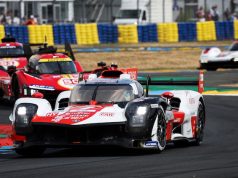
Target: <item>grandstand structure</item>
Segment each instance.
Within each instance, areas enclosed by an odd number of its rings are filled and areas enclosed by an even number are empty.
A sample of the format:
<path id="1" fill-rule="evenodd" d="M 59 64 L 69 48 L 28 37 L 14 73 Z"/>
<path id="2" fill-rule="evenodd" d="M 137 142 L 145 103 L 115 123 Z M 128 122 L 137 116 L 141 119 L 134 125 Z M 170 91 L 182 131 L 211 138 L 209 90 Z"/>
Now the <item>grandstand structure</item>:
<path id="1" fill-rule="evenodd" d="M 40 24 L 55 23 L 69 23 L 67 22 L 87 23 L 94 22 L 99 23 L 103 22 L 112 23 L 120 8 L 122 0 L 5 0 L 0 2 L 0 14 L 11 12 L 11 16 L 18 16 L 22 18 L 27 18 L 31 15 L 37 16 Z M 164 0 L 157 0 L 159 5 L 165 12 L 169 9 L 174 9 L 171 11 L 173 17 L 172 21 L 191 21 L 195 20 L 195 13 L 197 9 L 201 6 L 208 11 L 215 3 L 218 7 L 218 10 L 220 14 L 220 20 L 224 20 L 223 12 L 228 9 L 231 13 L 238 12 L 238 0 L 177 0 L 173 0 L 169 7 L 166 5 L 168 1 Z M 183 17 L 178 20 L 182 13 Z M 138 3 L 143 0 L 137 0 Z"/>
<path id="2" fill-rule="evenodd" d="M 121 0 L 75 0 L 75 21 L 78 22 L 82 23 L 95 22 L 113 22 L 113 18 L 115 17 L 118 10 L 120 8 Z"/>
<path id="3" fill-rule="evenodd" d="M 44 24 L 51 23 L 82 22 L 86 23 L 87 22 L 98 22 L 100 21 L 111 22 L 117 10 L 120 6 L 120 0 L 31 0 L 6 0 L 4 1 L 0 1 L 0 15 L 4 14 L 13 16 L 17 16 L 22 19 L 26 19 L 33 15 L 39 18 L 39 23 Z"/>

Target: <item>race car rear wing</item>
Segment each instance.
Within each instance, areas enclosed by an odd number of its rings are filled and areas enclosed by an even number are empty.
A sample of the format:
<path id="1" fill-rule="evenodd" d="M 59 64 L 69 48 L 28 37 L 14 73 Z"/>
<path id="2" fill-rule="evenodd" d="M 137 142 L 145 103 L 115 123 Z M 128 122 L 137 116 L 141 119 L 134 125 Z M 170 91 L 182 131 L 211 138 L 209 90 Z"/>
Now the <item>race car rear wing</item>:
<path id="1" fill-rule="evenodd" d="M 148 75 L 146 80 L 142 80 L 138 82 L 146 86 L 146 96 L 148 96 L 149 90 L 149 86 L 153 85 L 157 85 L 172 86 L 170 85 L 179 86 L 195 86 L 197 85 L 198 92 L 201 93 L 204 91 L 204 75 L 203 71 L 199 71 L 199 76 L 197 80 L 175 80 L 172 78 L 169 80 L 152 80 L 150 76 Z"/>
<path id="2" fill-rule="evenodd" d="M 129 74 L 131 79 L 137 80 L 138 74 L 138 69 L 136 68 L 121 68 L 119 69 L 117 64 L 111 64 L 110 66 L 105 63 L 105 62 L 102 61 L 97 63 L 98 68 L 97 68 L 92 71 L 87 71 L 81 72 L 79 77 L 79 81 L 86 80 L 87 80 L 90 74 L 95 74 L 98 76 L 96 77 L 107 78 L 120 78 L 120 75 L 123 74 Z"/>
<path id="3" fill-rule="evenodd" d="M 128 68 L 118 69 L 110 70 L 112 69 L 107 70 L 106 68 L 106 70 L 99 68 L 97 69 L 96 69 L 92 71 L 87 71 L 81 72 L 79 77 L 79 81 L 86 80 L 87 80 L 90 74 L 96 74 L 98 77 L 103 78 L 120 78 L 120 75 L 123 74 L 129 74 L 131 79 L 136 80 L 137 80 L 138 74 L 138 69 L 136 68 Z"/>
<path id="4" fill-rule="evenodd" d="M 55 53 L 57 52 L 57 48 L 53 46 L 48 46 L 47 43 L 39 43 L 35 44 L 24 44 L 23 47 L 24 53 L 24 57 L 25 55 L 28 61 L 30 57 L 34 54 L 42 54 L 51 53 Z M 61 53 L 64 53 L 70 57 L 73 61 L 75 61 L 75 57 L 73 53 L 73 51 L 71 47 L 70 43 L 66 42 L 65 45 L 65 50 Z M 31 47 L 32 46 L 39 46 L 39 49 L 37 51 L 33 51 Z"/>

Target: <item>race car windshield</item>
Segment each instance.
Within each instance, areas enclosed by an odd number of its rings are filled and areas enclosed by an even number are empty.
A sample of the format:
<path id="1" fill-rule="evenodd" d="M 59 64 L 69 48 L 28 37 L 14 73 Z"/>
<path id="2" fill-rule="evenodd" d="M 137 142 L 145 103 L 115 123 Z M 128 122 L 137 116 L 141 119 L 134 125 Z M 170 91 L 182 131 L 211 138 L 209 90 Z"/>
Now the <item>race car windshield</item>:
<path id="1" fill-rule="evenodd" d="M 39 62 L 38 67 L 38 72 L 41 74 L 72 74 L 77 73 L 76 68 L 73 62 L 71 61 L 63 61 L 59 62 Z"/>
<path id="2" fill-rule="evenodd" d="M 235 43 L 231 45 L 229 51 L 238 51 L 238 43 Z"/>
<path id="3" fill-rule="evenodd" d="M 77 104 L 83 103 L 87 103 L 93 100 L 97 101 L 97 103 L 113 103 L 128 102 L 134 99 L 133 88 L 129 85 L 81 85 L 80 86 L 76 86 L 71 93 L 70 100 L 71 103 L 79 103 Z"/>
<path id="4" fill-rule="evenodd" d="M 3 46 L 1 47 L 0 48 L 0 56 L 11 56 L 22 55 L 24 54 L 24 50 L 23 50 L 22 46 Z"/>

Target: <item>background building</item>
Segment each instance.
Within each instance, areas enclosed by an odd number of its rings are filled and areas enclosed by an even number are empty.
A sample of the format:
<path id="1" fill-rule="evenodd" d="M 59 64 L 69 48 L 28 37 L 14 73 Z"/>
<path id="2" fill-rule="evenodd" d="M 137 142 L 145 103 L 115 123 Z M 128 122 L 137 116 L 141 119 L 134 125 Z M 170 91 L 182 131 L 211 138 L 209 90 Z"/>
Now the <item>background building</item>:
<path id="1" fill-rule="evenodd" d="M 24 20 L 30 17 L 31 14 L 37 17 L 39 23 L 46 23 L 69 22 L 79 22 L 83 23 L 90 22 L 112 22 L 117 15 L 120 8 L 122 0 L 33 0 L 7 0 L 3 1 L 0 1 L 0 15 L 5 14 L 12 17 L 17 16 Z M 219 20 L 226 20 L 226 16 L 224 16 L 224 11 L 230 14 L 238 13 L 238 0 L 148 0 L 148 8 L 153 9 L 157 5 L 159 10 L 162 12 L 158 14 L 158 22 L 183 21 L 196 21 L 196 13 L 197 9 L 201 6 L 205 9 L 206 13 L 215 3 L 218 7 L 218 11 L 220 14 Z M 145 0 L 136 0 L 139 2 Z"/>
<path id="2" fill-rule="evenodd" d="M 35 16 L 39 19 L 39 23 L 43 23 L 64 22 L 70 22 L 74 20 L 74 0 L 36 0 L 32 1 L 28 0 L 7 0 L 3 1 L 0 1 L 0 14 L 1 14 L 5 13 L 6 15 L 10 14 L 12 17 L 17 16 L 21 17 L 22 20 L 29 18 L 31 14 Z"/>

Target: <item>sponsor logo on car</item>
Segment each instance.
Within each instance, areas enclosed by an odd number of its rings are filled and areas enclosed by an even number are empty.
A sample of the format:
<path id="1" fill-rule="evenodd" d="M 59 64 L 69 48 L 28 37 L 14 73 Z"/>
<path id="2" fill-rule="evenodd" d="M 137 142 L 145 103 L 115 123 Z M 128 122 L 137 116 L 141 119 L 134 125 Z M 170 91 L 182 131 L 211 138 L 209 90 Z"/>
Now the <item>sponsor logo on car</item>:
<path id="1" fill-rule="evenodd" d="M 157 141 L 147 141 L 144 143 L 144 147 L 157 147 L 158 145 Z"/>
<path id="2" fill-rule="evenodd" d="M 107 117 L 113 117 L 114 115 L 114 113 L 108 112 L 102 112 L 101 111 L 100 116 Z"/>
<path id="3" fill-rule="evenodd" d="M 50 91 L 55 90 L 54 87 L 50 86 L 38 85 L 30 85 L 29 88 L 33 89 L 46 90 L 52 90 Z"/>

